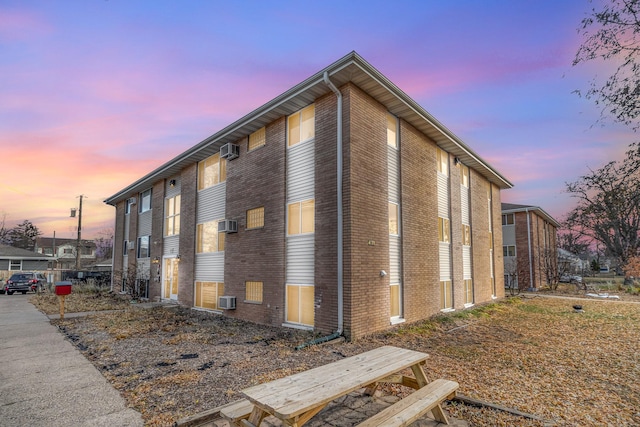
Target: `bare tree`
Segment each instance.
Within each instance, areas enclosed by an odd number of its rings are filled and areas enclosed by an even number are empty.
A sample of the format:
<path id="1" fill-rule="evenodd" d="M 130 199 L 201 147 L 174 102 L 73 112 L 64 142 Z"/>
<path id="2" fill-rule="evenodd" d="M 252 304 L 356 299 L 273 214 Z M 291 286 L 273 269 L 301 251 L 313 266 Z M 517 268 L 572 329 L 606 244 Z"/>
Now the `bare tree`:
<path id="1" fill-rule="evenodd" d="M 602 107 L 602 117 L 612 114 L 615 121 L 629 125 L 636 131 L 640 125 L 640 0 L 610 0 L 602 5 L 601 10 L 592 9 L 591 14 L 586 18 L 582 20 L 580 31 L 585 40 L 578 50 L 573 62 L 574 66 L 588 61 L 601 60 L 612 63 L 618 64 L 614 73 L 603 83 L 594 79 L 589 90 L 584 93 L 576 91 L 579 95 L 583 95 L 588 99 L 593 99 L 597 105 Z"/>
<path id="2" fill-rule="evenodd" d="M 567 183 L 567 192 L 578 199 L 578 204 L 567 216 L 566 223 L 569 228 L 580 235 L 602 244 L 606 253 L 618 260 L 621 265 L 625 265 L 629 256 L 637 254 L 640 246 L 640 145 L 633 143 L 627 152 L 625 158 L 620 161 L 612 161 L 599 169 L 579 178 L 577 182 Z"/>

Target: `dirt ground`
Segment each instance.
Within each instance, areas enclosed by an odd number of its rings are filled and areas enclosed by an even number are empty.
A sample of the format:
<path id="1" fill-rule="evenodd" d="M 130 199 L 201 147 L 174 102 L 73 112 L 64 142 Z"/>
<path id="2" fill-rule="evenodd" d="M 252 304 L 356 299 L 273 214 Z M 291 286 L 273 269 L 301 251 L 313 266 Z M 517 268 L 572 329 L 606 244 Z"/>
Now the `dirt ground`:
<path id="1" fill-rule="evenodd" d="M 446 407 L 450 414 L 475 426 L 567 426 L 640 425 L 640 311 L 639 299 L 620 293 L 621 299 L 566 299 L 582 296 L 560 290 L 554 294 L 563 298 L 523 295 L 492 304 L 436 317 L 426 322 L 402 325 L 389 331 L 352 342 L 341 342 L 295 350 L 297 346 L 314 338 L 311 333 L 292 329 L 267 327 L 174 306 L 142 309 L 135 304 L 123 304 L 111 296 L 93 297 L 79 294 L 68 301 L 67 312 L 84 311 L 91 306 L 91 298 L 103 308 L 114 307 L 119 310 L 53 321 L 82 352 L 125 397 L 129 405 L 142 413 L 147 426 L 170 425 L 177 420 L 240 398 L 239 391 L 249 386 L 282 377 L 384 345 L 393 345 L 430 353 L 430 359 L 425 368 L 429 378 L 445 378 L 460 382 L 460 394 L 519 410 L 543 418 L 545 422 L 520 417 L 496 410 L 449 402 Z M 31 300 L 45 312 L 57 313 L 56 296 L 38 295 Z M 404 393 L 400 388 L 386 387 L 386 393 Z M 577 304 L 583 306 L 580 312 L 572 307 Z"/>

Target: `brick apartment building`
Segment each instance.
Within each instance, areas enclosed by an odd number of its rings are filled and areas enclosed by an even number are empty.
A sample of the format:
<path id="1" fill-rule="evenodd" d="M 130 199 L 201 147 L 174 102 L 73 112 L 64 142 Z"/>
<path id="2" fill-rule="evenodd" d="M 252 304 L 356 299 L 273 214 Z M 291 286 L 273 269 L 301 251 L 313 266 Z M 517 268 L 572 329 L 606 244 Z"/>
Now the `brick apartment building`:
<path id="1" fill-rule="evenodd" d="M 536 291 L 558 279 L 558 272 L 557 229 L 560 224 L 541 208 L 536 206 L 502 203 L 502 223 L 504 274 L 504 281 L 507 288 L 511 287 L 523 290 Z"/>
<path id="2" fill-rule="evenodd" d="M 148 288 L 149 297 L 176 301 L 182 305 L 270 325 L 314 329 L 321 333 L 342 333 L 353 339 L 400 322 L 421 320 L 441 311 L 457 310 L 504 296 L 502 252 L 492 249 L 502 241 L 500 190 L 513 185 L 427 112 L 354 51 L 259 108 L 206 139 L 104 201 L 116 207 L 113 277 L 133 277 Z M 115 289 L 123 284 L 114 279 Z"/>

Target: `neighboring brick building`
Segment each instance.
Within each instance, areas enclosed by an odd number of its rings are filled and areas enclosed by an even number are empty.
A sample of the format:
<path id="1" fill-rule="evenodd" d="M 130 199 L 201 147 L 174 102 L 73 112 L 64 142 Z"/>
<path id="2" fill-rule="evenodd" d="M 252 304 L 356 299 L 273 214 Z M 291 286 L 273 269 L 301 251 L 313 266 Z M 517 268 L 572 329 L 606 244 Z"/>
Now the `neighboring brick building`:
<path id="1" fill-rule="evenodd" d="M 114 255 L 114 277 L 127 277 L 149 287 L 149 297 L 175 300 L 181 304 L 265 324 L 317 329 L 318 333 L 343 333 L 350 339 L 387 328 L 394 323 L 424 319 L 443 310 L 456 310 L 504 296 L 502 252 L 492 250 L 502 242 L 500 222 L 500 190 L 513 185 L 354 51 L 105 200 L 116 208 Z M 234 296 L 236 309 L 222 310 L 232 302 Z"/>
<path id="2" fill-rule="evenodd" d="M 559 226 L 558 222 L 542 209 L 535 206 L 502 203 L 502 225 L 504 272 L 504 281 L 507 288 L 511 287 L 523 290 L 535 291 L 557 280 L 558 272 L 557 230 Z"/>

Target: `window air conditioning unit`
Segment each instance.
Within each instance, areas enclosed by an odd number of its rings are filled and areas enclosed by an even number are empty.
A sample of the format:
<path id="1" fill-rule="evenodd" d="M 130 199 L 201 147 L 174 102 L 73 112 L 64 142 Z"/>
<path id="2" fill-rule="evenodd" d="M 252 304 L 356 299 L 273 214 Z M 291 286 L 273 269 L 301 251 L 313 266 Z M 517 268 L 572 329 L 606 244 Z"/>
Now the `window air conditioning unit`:
<path id="1" fill-rule="evenodd" d="M 239 149 L 240 149 L 238 145 L 232 143 L 229 143 L 222 145 L 220 149 L 220 157 L 228 160 L 232 160 L 238 157 L 239 155 Z"/>
<path id="2" fill-rule="evenodd" d="M 137 201 L 135 197 L 132 197 L 128 199 L 128 203 L 131 205 L 136 204 L 136 200 Z"/>
<path id="3" fill-rule="evenodd" d="M 236 309 L 236 297 L 234 296 L 223 296 L 219 297 L 219 305 L 218 303 L 219 308 L 225 310 L 229 310 Z"/>
<path id="4" fill-rule="evenodd" d="M 238 231 L 237 222 L 236 220 L 231 220 L 227 219 L 219 222 L 218 223 L 218 232 L 221 233 L 234 233 Z"/>

